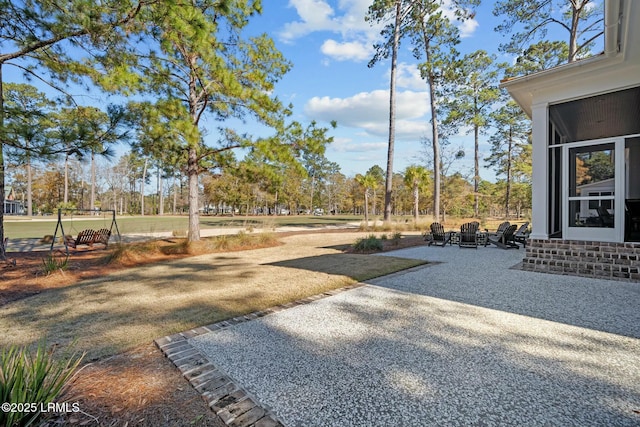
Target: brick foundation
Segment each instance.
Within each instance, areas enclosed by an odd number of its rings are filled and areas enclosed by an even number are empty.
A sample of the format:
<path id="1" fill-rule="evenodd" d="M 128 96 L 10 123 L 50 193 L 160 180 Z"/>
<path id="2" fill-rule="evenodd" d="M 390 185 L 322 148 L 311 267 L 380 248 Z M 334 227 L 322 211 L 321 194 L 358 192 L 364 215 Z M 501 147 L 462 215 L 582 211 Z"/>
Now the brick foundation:
<path id="1" fill-rule="evenodd" d="M 640 243 L 612 243 L 591 241 L 530 239 L 527 243 L 526 251 L 522 266 L 523 270 L 590 277 L 635 282 L 640 281 Z"/>

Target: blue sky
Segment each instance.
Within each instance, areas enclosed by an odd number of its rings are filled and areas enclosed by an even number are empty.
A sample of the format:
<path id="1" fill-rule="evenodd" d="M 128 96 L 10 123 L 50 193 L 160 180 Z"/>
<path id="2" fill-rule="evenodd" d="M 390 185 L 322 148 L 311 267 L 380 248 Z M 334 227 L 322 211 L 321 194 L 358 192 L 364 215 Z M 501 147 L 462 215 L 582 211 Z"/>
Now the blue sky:
<path id="1" fill-rule="evenodd" d="M 293 103 L 295 107 L 294 119 L 304 122 L 315 120 L 322 126 L 328 126 L 331 120 L 338 121 L 338 128 L 331 131 L 335 141 L 328 147 L 326 154 L 329 160 L 339 163 L 345 175 L 350 176 L 364 172 L 376 164 L 385 169 L 388 137 L 388 103 L 390 61 L 381 62 L 371 69 L 367 65 L 373 54 L 373 44 L 379 37 L 380 27 L 372 27 L 364 18 L 372 0 L 291 0 L 287 1 L 263 1 L 263 15 L 253 19 L 249 27 L 250 31 L 268 33 L 275 41 L 278 48 L 293 64 L 293 68 L 277 86 L 276 93 L 283 101 Z M 419 76 L 409 43 L 405 43 L 401 48 L 399 60 L 396 137 L 394 171 L 399 172 L 411 164 L 424 164 L 423 147 L 420 141 L 430 134 L 428 93 L 426 83 Z M 462 43 L 457 48 L 464 54 L 481 48 L 498 55 L 501 61 L 511 60 L 498 54 L 497 48 L 504 39 L 503 35 L 494 33 L 493 28 L 500 23 L 491 11 L 493 3 L 485 1 L 473 20 L 467 22 L 460 28 L 463 35 Z M 464 134 L 451 140 L 452 146 L 464 145 L 466 158 L 451 166 L 465 174 L 471 174 L 473 159 L 473 141 Z M 481 177 L 494 181 L 493 171 L 482 168 Z M 489 155 L 489 146 L 485 142 L 481 146 L 481 156 Z"/>

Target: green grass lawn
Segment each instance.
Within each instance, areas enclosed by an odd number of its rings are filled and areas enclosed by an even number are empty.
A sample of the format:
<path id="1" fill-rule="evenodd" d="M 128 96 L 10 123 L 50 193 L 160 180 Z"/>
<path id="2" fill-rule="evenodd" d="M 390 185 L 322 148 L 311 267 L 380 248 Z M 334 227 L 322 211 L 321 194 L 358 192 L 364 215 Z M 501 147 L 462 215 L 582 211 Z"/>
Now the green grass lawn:
<path id="1" fill-rule="evenodd" d="M 211 216 L 200 216 L 200 229 L 225 227 L 244 228 L 268 228 L 289 226 L 310 228 L 310 229 L 322 227 L 329 225 L 343 225 L 350 222 L 361 222 L 362 216 L 344 215 L 336 216 L 329 215 L 325 216 L 255 216 L 249 217 L 243 216 L 233 217 Z M 121 234 L 149 233 L 173 231 L 184 232 L 188 229 L 188 216 L 117 216 L 116 220 L 118 228 Z M 41 238 L 47 235 L 53 235 L 56 229 L 57 220 L 56 216 L 48 217 L 12 217 L 6 216 L 4 224 L 6 236 L 10 238 Z M 97 229 L 111 227 L 112 220 L 111 216 L 105 214 L 91 218 L 84 216 L 71 216 L 63 217 L 62 222 L 65 234 L 75 236 L 81 231 L 88 228 Z M 62 234 L 58 230 L 58 235 Z"/>

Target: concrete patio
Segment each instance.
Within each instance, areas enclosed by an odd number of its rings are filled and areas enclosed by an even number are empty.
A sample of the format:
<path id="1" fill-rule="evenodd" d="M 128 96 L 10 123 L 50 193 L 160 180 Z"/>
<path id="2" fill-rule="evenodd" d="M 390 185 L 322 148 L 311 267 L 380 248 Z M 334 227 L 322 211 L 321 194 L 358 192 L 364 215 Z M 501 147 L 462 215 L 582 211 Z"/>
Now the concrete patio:
<path id="1" fill-rule="evenodd" d="M 640 418 L 640 284 L 527 272 L 511 268 L 522 259 L 522 251 L 493 248 L 467 249 L 449 246 L 409 248 L 386 255 L 432 260 L 438 263 L 370 281 L 363 286 L 291 307 L 279 307 L 275 313 L 262 313 L 161 340 L 157 343 L 196 385 L 229 425 L 251 425 L 261 418 L 250 414 L 270 415 L 254 425 L 317 426 L 466 426 L 470 425 L 523 426 L 557 425 L 562 426 L 639 426 Z M 222 386 L 230 392 L 241 389 L 231 406 L 220 405 Z"/>

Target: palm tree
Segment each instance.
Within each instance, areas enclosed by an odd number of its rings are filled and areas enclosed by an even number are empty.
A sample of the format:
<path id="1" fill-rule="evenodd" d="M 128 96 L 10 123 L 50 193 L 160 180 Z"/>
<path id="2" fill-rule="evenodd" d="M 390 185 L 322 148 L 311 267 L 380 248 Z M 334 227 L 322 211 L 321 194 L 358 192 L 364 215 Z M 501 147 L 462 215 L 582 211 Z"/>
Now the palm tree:
<path id="1" fill-rule="evenodd" d="M 369 194 L 372 189 L 374 189 L 377 184 L 377 180 L 375 176 L 370 173 L 364 174 L 366 175 L 358 174 L 356 175 L 355 180 L 364 188 L 365 206 L 365 221 L 368 226 L 369 218 Z"/>
<path id="2" fill-rule="evenodd" d="M 426 168 L 422 166 L 413 165 L 406 168 L 404 176 L 404 183 L 412 189 L 414 209 L 414 221 L 417 222 L 419 215 L 419 194 L 420 190 L 427 186 L 429 182 L 430 173 Z"/>

